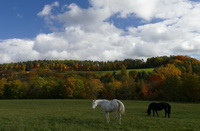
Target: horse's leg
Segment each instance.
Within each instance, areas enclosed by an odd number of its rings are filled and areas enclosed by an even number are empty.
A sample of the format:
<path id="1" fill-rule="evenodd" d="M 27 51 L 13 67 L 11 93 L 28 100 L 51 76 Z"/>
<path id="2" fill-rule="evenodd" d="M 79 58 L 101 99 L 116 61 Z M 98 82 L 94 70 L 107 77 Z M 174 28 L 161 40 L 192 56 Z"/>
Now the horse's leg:
<path id="1" fill-rule="evenodd" d="M 168 118 L 170 118 L 170 113 L 169 109 L 170 111 L 169 107 L 167 112 L 168 114 Z"/>
<path id="2" fill-rule="evenodd" d="M 119 124 L 121 124 L 121 113 L 118 113 Z"/>
<path id="3" fill-rule="evenodd" d="M 167 110 L 165 108 L 165 118 L 167 114 Z"/>
<path id="4" fill-rule="evenodd" d="M 155 116 L 155 110 L 153 110 L 153 116 Z"/>
<path id="5" fill-rule="evenodd" d="M 117 112 L 114 112 L 115 123 L 117 121 L 118 117 L 118 116 Z"/>
<path id="6" fill-rule="evenodd" d="M 155 111 L 157 115 L 158 116 L 159 116 L 157 110 L 155 110 Z"/>
<path id="7" fill-rule="evenodd" d="M 108 124 L 110 122 L 109 113 L 109 112 L 106 113 L 105 111 L 106 120 Z"/>
<path id="8" fill-rule="evenodd" d="M 170 117 L 169 108 L 167 111 L 168 119 Z"/>
<path id="9" fill-rule="evenodd" d="M 108 115 L 108 122 L 110 122 L 109 112 Z"/>
<path id="10" fill-rule="evenodd" d="M 113 113 L 115 114 L 115 121 L 117 122 L 119 119 L 119 124 L 121 124 L 121 113 L 117 112 Z"/>

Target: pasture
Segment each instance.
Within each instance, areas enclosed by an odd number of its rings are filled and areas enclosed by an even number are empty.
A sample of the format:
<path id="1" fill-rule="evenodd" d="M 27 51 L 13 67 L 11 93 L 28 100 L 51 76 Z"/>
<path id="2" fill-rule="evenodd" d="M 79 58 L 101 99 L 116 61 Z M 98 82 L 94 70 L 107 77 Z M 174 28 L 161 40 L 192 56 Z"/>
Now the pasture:
<path id="1" fill-rule="evenodd" d="M 116 131 L 120 130 L 133 131 L 190 131 L 196 131 L 200 129 L 200 104 L 186 103 L 180 103 L 168 102 L 172 105 L 171 118 L 164 118 L 164 111 L 159 111 L 159 117 L 147 116 L 146 110 L 150 101 L 130 101 L 122 100 L 126 108 L 126 112 L 122 116 L 122 124 L 120 125 L 116 124 L 113 117 L 113 114 L 110 114 L 111 119 L 110 124 L 106 123 L 105 118 L 100 107 L 98 107 L 94 110 L 92 110 L 92 100 L 67 100 L 65 99 L 61 100 L 0 100 L 0 131 L 55 131 L 81 131 L 79 130 L 88 131 L 98 130 L 100 131 L 105 130 Z"/>
<path id="2" fill-rule="evenodd" d="M 114 72 L 117 74 L 121 73 L 121 70 L 112 70 L 108 71 L 76 71 L 72 73 L 83 73 L 81 74 L 88 73 L 94 73 L 99 76 L 102 76 L 104 74 L 111 73 L 112 74 Z M 151 72 L 155 69 L 153 68 L 143 68 L 139 69 L 128 69 L 126 70 L 128 74 L 130 71 L 135 71 L 140 72 L 144 71 L 145 72 Z M 73 72 L 71 71 L 67 71 L 63 73 L 61 74 L 68 74 Z"/>
<path id="3" fill-rule="evenodd" d="M 126 70 L 128 74 L 130 71 L 135 71 L 140 72 L 144 71 L 145 72 L 151 72 L 155 69 L 153 68 L 144 68 L 140 69 L 128 69 Z M 111 73 L 112 74 L 114 72 L 118 73 L 117 74 L 121 73 L 121 70 L 116 70 L 112 71 L 92 71 L 95 73 L 100 76 L 103 74 Z"/>

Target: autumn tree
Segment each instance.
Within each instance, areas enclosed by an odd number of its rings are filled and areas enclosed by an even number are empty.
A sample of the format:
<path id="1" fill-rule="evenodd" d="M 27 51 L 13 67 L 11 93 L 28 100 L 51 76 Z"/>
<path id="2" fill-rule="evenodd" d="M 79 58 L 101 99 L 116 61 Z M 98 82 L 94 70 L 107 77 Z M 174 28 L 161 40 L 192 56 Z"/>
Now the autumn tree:
<path id="1" fill-rule="evenodd" d="M 164 81 L 163 85 L 162 89 L 163 87 L 163 92 L 162 96 L 164 96 L 164 99 L 169 100 L 175 100 L 177 99 L 177 95 L 179 90 L 180 83 L 180 79 L 182 74 L 180 70 L 172 64 L 167 64 L 166 66 L 162 66 L 156 69 L 155 72 L 156 70 L 156 75 L 160 76 L 163 80 Z"/>
<path id="2" fill-rule="evenodd" d="M 113 81 L 114 81 L 114 77 L 109 71 L 108 73 L 104 75 L 105 74 L 102 75 L 100 79 L 101 81 L 101 82 L 105 83 L 109 83 Z"/>
<path id="3" fill-rule="evenodd" d="M 104 88 L 102 89 L 100 93 L 100 97 L 103 98 L 111 99 L 118 98 L 118 99 L 122 97 L 121 88 L 122 88 L 121 83 L 122 82 L 116 81 L 112 81 L 112 82 L 104 84 Z"/>
<path id="4" fill-rule="evenodd" d="M 129 77 L 134 78 L 132 79 L 136 79 L 138 74 L 138 71 L 130 71 L 129 73 Z"/>
<path id="5" fill-rule="evenodd" d="M 149 84 L 142 79 L 140 80 L 136 83 L 136 85 L 140 92 L 138 94 L 140 99 L 148 99 L 148 100 L 153 98 L 153 92 L 152 92 L 150 84 Z"/>
<path id="6" fill-rule="evenodd" d="M 126 99 L 136 99 L 137 98 L 136 85 L 135 80 L 129 77 L 124 78 L 126 77 L 124 77 L 122 83 L 121 87 L 122 85 L 122 87 L 120 91 L 122 96 L 124 96 L 121 98 Z"/>
<path id="7" fill-rule="evenodd" d="M 149 77 L 148 75 L 147 81 L 144 84 L 142 83 L 141 91 L 143 91 L 142 93 L 147 99 L 158 100 L 163 100 L 163 87 L 164 79 L 159 75 L 155 73 L 153 75 L 152 73 Z M 138 81 L 140 82 L 138 83 L 141 83 L 141 80 L 145 81 L 142 79 Z"/>
<path id="8" fill-rule="evenodd" d="M 92 78 L 84 80 L 85 92 L 85 94 L 83 94 L 84 98 L 90 98 L 95 99 L 99 97 L 100 95 L 100 91 L 101 93 L 104 88 L 103 84 L 99 79 L 95 78 Z"/>
<path id="9" fill-rule="evenodd" d="M 182 80 L 181 94 L 184 94 L 180 96 L 182 96 L 182 100 L 184 100 L 185 102 L 185 100 L 189 101 L 187 100 L 194 102 L 200 101 L 200 76 L 199 76 L 195 74 L 187 73 L 183 75 Z"/>
<path id="10" fill-rule="evenodd" d="M 23 83 L 19 80 L 15 80 L 13 81 L 12 81 L 8 83 L 5 84 L 4 89 L 4 98 L 15 98 L 13 99 L 19 98 L 17 99 L 22 98 L 23 98 L 24 94 L 23 90 L 24 88 Z"/>
<path id="11" fill-rule="evenodd" d="M 82 79 L 75 75 L 74 75 L 72 76 L 71 76 L 67 78 L 66 79 L 66 83 L 64 87 L 65 95 L 65 97 L 70 98 L 83 98 L 84 95 L 83 94 L 85 93 L 84 84 L 82 80 Z"/>
<path id="12" fill-rule="evenodd" d="M 2 98 L 4 94 L 4 89 L 6 82 L 7 84 L 7 79 L 6 78 L 2 78 L 1 80 L 0 78 L 0 98 Z"/>

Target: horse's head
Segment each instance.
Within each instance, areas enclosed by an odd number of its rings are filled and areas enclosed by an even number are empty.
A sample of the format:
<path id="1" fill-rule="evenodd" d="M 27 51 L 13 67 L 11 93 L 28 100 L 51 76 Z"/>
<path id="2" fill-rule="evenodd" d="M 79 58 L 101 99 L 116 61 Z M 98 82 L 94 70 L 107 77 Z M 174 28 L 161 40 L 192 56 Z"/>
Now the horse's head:
<path id="1" fill-rule="evenodd" d="M 93 100 L 92 105 L 92 109 L 95 109 L 97 105 L 97 101 L 95 100 Z"/>
<path id="2" fill-rule="evenodd" d="M 147 112 L 148 116 L 150 116 L 151 112 L 152 111 L 148 109 Z"/>

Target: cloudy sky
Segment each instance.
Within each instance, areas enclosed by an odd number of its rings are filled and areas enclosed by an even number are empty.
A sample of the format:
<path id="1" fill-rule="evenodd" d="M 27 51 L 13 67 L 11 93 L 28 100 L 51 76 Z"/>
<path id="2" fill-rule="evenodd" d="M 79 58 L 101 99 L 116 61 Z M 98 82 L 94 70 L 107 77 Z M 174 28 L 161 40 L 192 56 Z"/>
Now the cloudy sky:
<path id="1" fill-rule="evenodd" d="M 50 0 L 0 0 L 0 63 L 18 62 L 21 61 L 45 59 L 58 60 L 70 59 L 79 60 L 101 60 L 105 61 L 110 60 L 120 60 L 128 58 L 137 59 L 144 59 L 155 56 L 186 55 L 200 59 L 200 0 L 56 0 L 58 1 Z"/>

